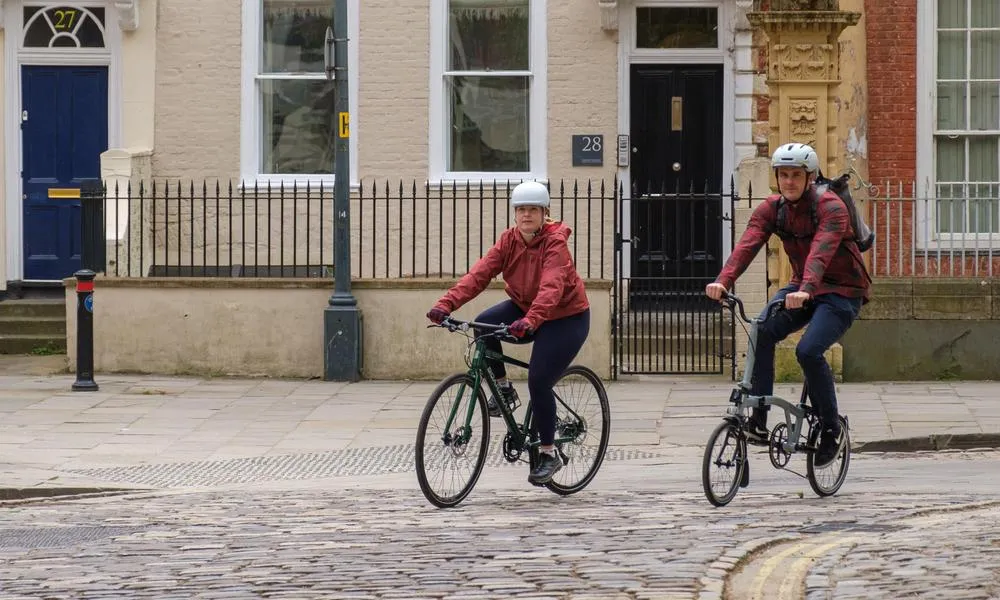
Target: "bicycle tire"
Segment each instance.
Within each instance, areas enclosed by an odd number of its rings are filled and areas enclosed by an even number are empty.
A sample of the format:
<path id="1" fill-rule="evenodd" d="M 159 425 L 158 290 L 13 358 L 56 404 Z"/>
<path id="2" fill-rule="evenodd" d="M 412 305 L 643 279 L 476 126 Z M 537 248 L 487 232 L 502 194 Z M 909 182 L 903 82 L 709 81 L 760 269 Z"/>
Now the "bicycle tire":
<path id="1" fill-rule="evenodd" d="M 417 430 L 415 449 L 415 458 L 417 477 L 422 492 L 430 503 L 440 508 L 448 508 L 456 506 L 468 496 L 476 484 L 485 464 L 490 437 L 489 420 L 485 395 L 481 387 L 475 390 L 475 398 L 479 408 L 481 433 L 478 443 L 478 455 L 472 464 L 468 479 L 457 492 L 449 495 L 442 495 L 435 490 L 427 471 L 428 461 L 425 453 L 429 447 L 442 449 L 442 454 L 447 460 L 449 452 L 453 458 L 463 458 L 469 444 L 462 448 L 449 446 L 440 440 L 430 441 L 433 446 L 427 446 L 427 430 L 439 401 L 451 387 L 465 385 L 467 391 L 473 387 L 473 378 L 467 373 L 460 373 L 451 376 L 442 381 L 431 394 L 424 408 Z M 455 418 L 464 423 L 464 411 L 460 406 Z M 463 405 L 473 396 L 467 395 L 462 400 Z M 471 426 L 475 426 L 476 418 L 474 413 Z M 452 472 L 458 471 L 453 468 Z"/>
<path id="2" fill-rule="evenodd" d="M 725 506 L 732 501 L 743 483 L 743 478 L 747 464 L 747 444 L 746 439 L 738 426 L 727 420 L 718 425 L 709 437 L 703 457 L 702 476 L 703 487 L 706 497 L 711 504 L 717 507 Z M 715 453 L 715 443 L 723 433 L 732 438 L 736 445 L 732 461 L 726 461 L 735 463 L 732 480 L 724 494 L 716 494 L 712 484 L 711 471 L 716 462 Z"/>
<path id="3" fill-rule="evenodd" d="M 844 438 L 836 459 L 825 467 L 818 470 L 815 466 L 815 452 L 809 452 L 806 459 L 807 478 L 813 491 L 820 497 L 827 497 L 836 494 L 845 482 L 850 463 L 851 449 L 850 435 L 847 421 L 841 416 L 839 418 Z M 836 466 L 836 474 L 831 484 L 827 485 L 821 482 L 821 474 Z M 811 436 L 810 443 L 816 447 L 820 432 L 817 427 Z"/>
<path id="4" fill-rule="evenodd" d="M 573 483 L 564 479 L 568 473 L 567 468 L 573 461 L 574 457 L 566 456 L 571 460 L 544 486 L 554 493 L 565 496 L 573 494 L 582 490 L 593 480 L 603 463 L 610 437 L 610 425 L 611 421 L 609 401 L 606 390 L 600 378 L 593 370 L 581 365 L 572 365 L 567 368 L 553 387 L 554 391 L 558 387 L 560 382 L 570 376 L 580 376 L 592 385 L 595 390 L 600 408 L 600 434 L 596 450 L 593 454 L 593 461 L 582 476 Z M 557 401 L 557 420 L 561 406 Z M 566 444 L 562 444 L 559 450 L 565 450 Z M 535 461 L 530 461 L 533 469 Z M 593 425 L 588 423 L 587 428 Z M 577 456 L 584 454 L 580 452 Z"/>

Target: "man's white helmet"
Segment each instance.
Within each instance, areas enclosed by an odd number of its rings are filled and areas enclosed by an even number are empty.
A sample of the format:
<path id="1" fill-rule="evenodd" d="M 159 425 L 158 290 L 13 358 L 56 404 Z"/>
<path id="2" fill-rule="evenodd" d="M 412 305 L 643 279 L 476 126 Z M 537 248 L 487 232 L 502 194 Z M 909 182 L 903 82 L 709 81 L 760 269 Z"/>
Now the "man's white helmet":
<path id="1" fill-rule="evenodd" d="M 772 157 L 772 168 L 776 169 L 779 167 L 793 167 L 805 169 L 809 174 L 817 171 L 819 167 L 818 157 L 814 149 L 810 146 L 806 144 L 794 143 L 788 143 L 777 148 Z"/>
<path id="2" fill-rule="evenodd" d="M 546 186 L 540 183 L 533 181 L 519 183 L 512 191 L 510 199 L 510 204 L 512 208 L 516 208 L 520 206 L 536 206 L 547 208 L 550 206 L 550 198 L 548 190 Z"/>

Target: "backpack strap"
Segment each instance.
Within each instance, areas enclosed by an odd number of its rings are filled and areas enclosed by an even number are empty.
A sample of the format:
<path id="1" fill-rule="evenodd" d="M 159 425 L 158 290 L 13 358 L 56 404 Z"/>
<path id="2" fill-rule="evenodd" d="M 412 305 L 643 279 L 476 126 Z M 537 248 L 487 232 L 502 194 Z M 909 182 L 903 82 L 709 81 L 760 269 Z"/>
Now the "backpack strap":
<path id="1" fill-rule="evenodd" d="M 779 195 L 779 196 L 775 204 L 776 215 L 775 226 L 775 233 L 780 239 L 784 240 L 796 237 L 790 232 L 785 227 L 787 219 L 787 202 L 784 197 Z"/>
<path id="2" fill-rule="evenodd" d="M 810 211 L 810 215 L 813 226 L 813 236 L 817 230 L 818 231 L 819 220 L 818 213 L 818 209 L 819 195 L 815 193 L 815 188 L 810 192 L 811 200 L 809 205 Z"/>
<path id="3" fill-rule="evenodd" d="M 809 207 L 810 209 L 810 215 L 813 226 L 813 232 L 808 234 L 796 234 L 790 231 L 786 228 L 788 208 L 786 199 L 780 195 L 776 203 L 776 234 L 781 240 L 790 239 L 804 239 L 813 237 L 818 227 L 818 220 L 819 220 L 817 207 L 818 199 L 817 194 L 807 191 L 811 196 Z"/>

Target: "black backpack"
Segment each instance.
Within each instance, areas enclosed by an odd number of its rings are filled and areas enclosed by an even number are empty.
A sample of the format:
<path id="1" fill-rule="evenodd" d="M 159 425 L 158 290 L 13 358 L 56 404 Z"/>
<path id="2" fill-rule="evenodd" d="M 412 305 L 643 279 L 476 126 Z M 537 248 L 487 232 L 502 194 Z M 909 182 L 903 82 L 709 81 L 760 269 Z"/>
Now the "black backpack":
<path id="1" fill-rule="evenodd" d="M 815 183 L 815 196 L 810 203 L 810 211 L 814 233 L 818 225 L 817 200 L 828 189 L 834 192 L 844 203 L 848 211 L 850 221 L 854 234 L 853 240 L 861 253 L 871 249 L 875 239 L 875 234 L 867 225 L 859 213 L 851 195 L 848 183 L 851 173 L 846 173 L 833 180 L 826 178 L 819 170 Z M 780 196 L 777 206 L 777 235 L 782 239 L 793 237 L 811 237 L 812 233 L 805 235 L 797 235 L 786 230 L 785 225 L 787 218 L 787 208 L 785 199 Z"/>

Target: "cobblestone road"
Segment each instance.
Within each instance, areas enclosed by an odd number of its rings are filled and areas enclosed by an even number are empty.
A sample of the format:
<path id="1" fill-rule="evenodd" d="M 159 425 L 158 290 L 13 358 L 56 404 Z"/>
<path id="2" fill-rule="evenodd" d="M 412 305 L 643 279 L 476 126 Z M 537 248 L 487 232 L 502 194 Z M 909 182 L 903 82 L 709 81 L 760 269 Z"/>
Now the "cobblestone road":
<path id="1" fill-rule="evenodd" d="M 787 558 L 814 557 L 801 571 L 811 598 L 995 598 L 1000 508 L 983 502 L 1000 500 L 995 491 L 968 489 L 947 478 L 959 461 L 984 468 L 997 463 L 997 453 L 950 454 L 945 464 L 931 456 L 909 459 L 948 492 L 906 492 L 899 482 L 886 486 L 865 483 L 865 473 L 885 472 L 907 460 L 898 456 L 860 457 L 854 465 L 861 476 L 853 489 L 828 500 L 779 492 L 760 478 L 725 509 L 710 508 L 693 480 L 681 491 L 655 490 L 633 477 L 634 492 L 602 485 L 565 499 L 540 489 L 483 489 L 455 510 L 433 510 L 411 485 L 400 489 L 342 489 L 336 480 L 254 484 L 207 491 L 182 490 L 55 502 L 11 503 L 0 510 L 0 597 L 5 598 L 437 598 L 475 598 L 674 599 L 721 598 L 728 573 L 762 547 L 798 544 L 803 550 Z M 773 570 L 795 566 L 774 563 Z"/>
<path id="2" fill-rule="evenodd" d="M 852 416 L 852 438 L 873 445 L 853 457 L 847 483 L 834 498 L 816 499 L 803 479 L 770 468 L 764 452 L 752 456 L 751 484 L 727 507 L 715 510 L 702 496 L 700 477 L 703 446 L 722 413 L 731 382 L 714 380 L 643 379 L 609 384 L 613 416 L 610 451 L 596 480 L 580 494 L 565 499 L 527 485 L 525 465 L 507 466 L 492 448 L 485 473 L 470 497 L 456 510 L 434 510 L 420 494 L 413 471 L 414 429 L 434 382 L 363 382 L 347 385 L 322 382 L 102 376 L 100 393 L 82 395 L 68 391 L 73 379 L 0 375 L 0 480 L 10 493 L 29 488 L 149 487 L 129 495 L 57 501 L 0 502 L 0 600 L 26 598 L 357 598 L 700 599 L 1000 598 L 997 548 L 1000 453 L 995 451 L 880 454 L 869 450 L 972 447 L 949 442 L 951 434 L 978 436 L 961 444 L 1000 444 L 1000 384 L 989 382 L 842 385 L 843 407 Z"/>

